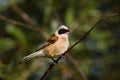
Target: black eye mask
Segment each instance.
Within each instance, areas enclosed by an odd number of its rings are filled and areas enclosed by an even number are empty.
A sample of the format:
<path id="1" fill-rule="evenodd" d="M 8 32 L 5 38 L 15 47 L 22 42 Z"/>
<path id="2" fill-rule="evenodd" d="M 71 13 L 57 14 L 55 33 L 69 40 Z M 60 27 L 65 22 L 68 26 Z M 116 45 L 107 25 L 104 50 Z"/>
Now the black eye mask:
<path id="1" fill-rule="evenodd" d="M 60 29 L 58 32 L 58 34 L 63 34 L 67 32 L 69 32 L 69 30 L 65 29 Z"/>

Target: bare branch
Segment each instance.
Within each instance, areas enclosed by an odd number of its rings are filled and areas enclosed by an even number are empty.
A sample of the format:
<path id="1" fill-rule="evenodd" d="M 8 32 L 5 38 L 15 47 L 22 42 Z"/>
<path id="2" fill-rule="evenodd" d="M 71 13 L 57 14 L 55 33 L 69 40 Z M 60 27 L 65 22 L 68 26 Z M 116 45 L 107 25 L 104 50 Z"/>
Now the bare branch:
<path id="1" fill-rule="evenodd" d="M 74 65 L 75 69 L 78 69 L 76 70 L 80 73 L 82 80 L 88 80 L 85 74 L 77 60 L 73 58 L 70 54 L 66 54 L 68 59 L 69 59 L 72 64 Z"/>
<path id="2" fill-rule="evenodd" d="M 14 4 L 10 7 L 19 15 L 30 25 L 31 25 L 31 29 L 35 29 L 35 30 L 40 32 L 43 36 L 45 38 L 49 37 L 48 36 L 48 34 L 36 24 L 30 16 L 21 9 L 15 4 Z"/>
<path id="3" fill-rule="evenodd" d="M 32 25 L 27 24 L 14 20 L 2 15 L 0 15 L 0 19 L 9 23 L 20 26 L 26 28 L 39 32 L 41 34 L 43 34 L 41 35 L 45 38 L 47 38 L 48 34 L 44 31 L 37 27 L 33 27 Z"/>
<path id="4" fill-rule="evenodd" d="M 10 7 L 20 16 L 28 23 L 32 25 L 35 25 L 35 23 L 32 18 L 29 18 L 31 17 L 22 10 L 15 4 L 14 4 Z"/>
<path id="5" fill-rule="evenodd" d="M 79 17 L 77 17 L 72 23 L 70 26 L 71 28 L 70 27 L 71 31 L 72 32 L 79 26 L 78 22 L 79 24 L 78 20 L 79 22 Z"/>
<path id="6" fill-rule="evenodd" d="M 20 22 L 6 17 L 2 15 L 0 15 L 0 19 L 9 23 L 16 25 L 25 27 L 29 28 L 28 25 Z"/>
<path id="7" fill-rule="evenodd" d="M 114 16 L 120 15 L 120 13 L 115 13 L 117 14 L 112 14 L 108 16 L 100 18 L 91 28 L 86 34 L 85 34 L 75 43 L 66 51 L 63 53 L 64 54 L 60 56 L 56 61 L 57 64 L 58 62 L 62 57 L 63 56 L 71 50 L 72 50 L 73 46 L 74 47 L 84 39 L 85 39 L 90 32 L 96 27 L 97 27 L 97 25 L 106 19 Z M 44 80 L 44 79 L 50 71 L 51 69 L 52 71 L 52 69 L 55 65 L 56 64 L 52 63 L 43 75 L 40 80 Z"/>

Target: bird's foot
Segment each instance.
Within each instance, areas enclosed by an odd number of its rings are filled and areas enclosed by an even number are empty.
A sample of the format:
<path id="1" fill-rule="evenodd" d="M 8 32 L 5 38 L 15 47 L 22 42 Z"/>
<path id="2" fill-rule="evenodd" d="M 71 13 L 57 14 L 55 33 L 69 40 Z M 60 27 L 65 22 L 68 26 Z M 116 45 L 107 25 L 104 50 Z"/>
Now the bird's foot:
<path id="1" fill-rule="evenodd" d="M 55 66 L 57 63 L 59 62 L 53 58 L 51 58 Z"/>

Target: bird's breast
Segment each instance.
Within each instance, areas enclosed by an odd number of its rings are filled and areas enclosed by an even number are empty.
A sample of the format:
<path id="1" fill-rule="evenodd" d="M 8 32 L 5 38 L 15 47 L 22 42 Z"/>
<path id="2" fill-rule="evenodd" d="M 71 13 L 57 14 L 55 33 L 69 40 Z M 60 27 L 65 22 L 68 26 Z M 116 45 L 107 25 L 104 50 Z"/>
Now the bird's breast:
<path id="1" fill-rule="evenodd" d="M 54 57 L 62 54 L 67 50 L 69 45 L 68 40 L 67 38 L 59 38 L 56 42 L 52 44 L 45 48 L 45 52 L 47 52 L 47 55 L 51 56 L 49 57 Z"/>

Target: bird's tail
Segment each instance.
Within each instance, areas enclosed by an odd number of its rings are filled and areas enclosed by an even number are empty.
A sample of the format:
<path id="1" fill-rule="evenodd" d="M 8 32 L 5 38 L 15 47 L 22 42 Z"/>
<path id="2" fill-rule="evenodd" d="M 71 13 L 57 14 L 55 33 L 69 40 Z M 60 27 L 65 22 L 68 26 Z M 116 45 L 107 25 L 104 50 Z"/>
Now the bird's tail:
<path id="1" fill-rule="evenodd" d="M 35 52 L 23 58 L 18 62 L 21 63 L 22 63 L 31 59 L 32 58 L 36 57 L 40 57 L 44 56 L 43 50 L 42 50 Z"/>

